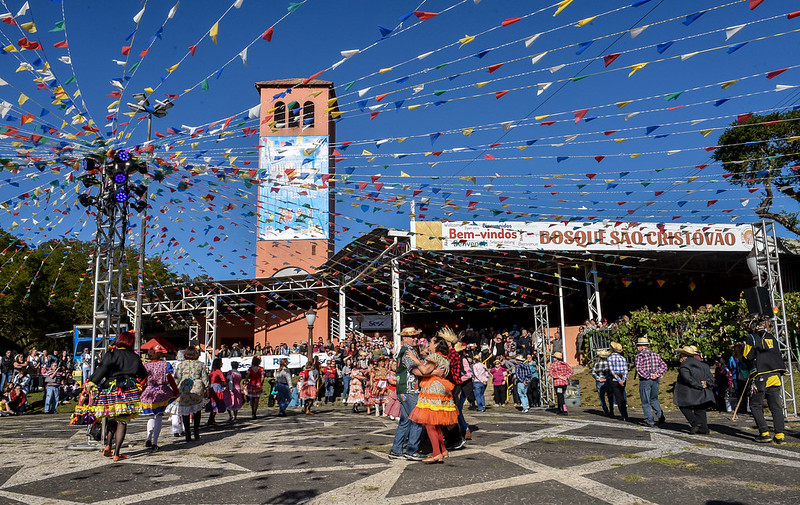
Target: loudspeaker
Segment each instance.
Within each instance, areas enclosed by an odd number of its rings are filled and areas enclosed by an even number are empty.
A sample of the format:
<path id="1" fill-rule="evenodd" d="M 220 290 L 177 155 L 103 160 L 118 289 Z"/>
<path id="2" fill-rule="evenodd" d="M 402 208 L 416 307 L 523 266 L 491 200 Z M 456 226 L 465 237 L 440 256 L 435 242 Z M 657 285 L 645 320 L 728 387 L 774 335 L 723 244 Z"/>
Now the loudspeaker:
<path id="1" fill-rule="evenodd" d="M 750 315 L 771 315 L 772 311 L 771 302 L 767 288 L 755 286 L 745 289 L 743 293 L 746 301 L 748 311 Z"/>

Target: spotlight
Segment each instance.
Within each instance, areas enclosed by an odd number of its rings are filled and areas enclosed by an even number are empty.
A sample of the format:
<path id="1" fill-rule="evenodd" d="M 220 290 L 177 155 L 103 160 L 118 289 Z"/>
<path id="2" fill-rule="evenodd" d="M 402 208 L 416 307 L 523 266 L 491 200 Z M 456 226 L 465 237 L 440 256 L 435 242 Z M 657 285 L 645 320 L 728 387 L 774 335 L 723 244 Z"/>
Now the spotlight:
<path id="1" fill-rule="evenodd" d="M 126 202 L 128 199 L 128 195 L 129 197 L 128 192 L 120 190 L 122 191 L 117 191 L 114 195 L 114 197 L 115 201 L 120 202 Z"/>
<path id="2" fill-rule="evenodd" d="M 85 194 L 82 194 L 78 196 L 78 200 L 82 206 L 87 207 L 88 207 L 94 204 L 95 200 L 94 198 L 90 196 Z"/>
<path id="3" fill-rule="evenodd" d="M 131 159 L 130 158 L 130 153 L 127 151 L 122 150 L 122 151 L 117 152 L 116 156 L 119 161 L 126 162 Z"/>
<path id="4" fill-rule="evenodd" d="M 113 176 L 113 181 L 118 184 L 122 184 L 126 182 L 127 180 L 127 175 L 125 172 L 119 171 L 121 172 L 116 172 Z"/>
<path id="5" fill-rule="evenodd" d="M 99 185 L 99 182 L 97 178 L 91 175 L 86 175 L 81 177 L 80 176 L 81 181 L 86 188 L 93 186 Z"/>

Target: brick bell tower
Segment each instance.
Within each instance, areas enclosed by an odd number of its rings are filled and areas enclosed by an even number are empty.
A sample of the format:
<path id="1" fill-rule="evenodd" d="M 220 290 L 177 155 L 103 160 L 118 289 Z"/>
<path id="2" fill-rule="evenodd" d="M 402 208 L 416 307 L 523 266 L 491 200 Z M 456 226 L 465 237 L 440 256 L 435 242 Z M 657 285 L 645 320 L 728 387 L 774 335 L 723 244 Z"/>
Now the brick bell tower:
<path id="1" fill-rule="evenodd" d="M 255 83 L 260 96 L 259 172 L 261 181 L 258 194 L 257 261 L 255 274 L 257 278 L 312 274 L 333 255 L 333 241 L 335 196 L 332 191 L 334 172 L 335 120 L 339 115 L 333 83 L 319 80 L 286 79 Z M 278 344 L 306 340 L 308 332 L 304 314 L 313 300 L 287 296 L 277 303 L 261 297 L 256 303 L 255 342 Z M 315 341 L 320 338 L 327 342 L 329 331 L 328 297 L 316 296 L 317 319 L 314 328 Z"/>

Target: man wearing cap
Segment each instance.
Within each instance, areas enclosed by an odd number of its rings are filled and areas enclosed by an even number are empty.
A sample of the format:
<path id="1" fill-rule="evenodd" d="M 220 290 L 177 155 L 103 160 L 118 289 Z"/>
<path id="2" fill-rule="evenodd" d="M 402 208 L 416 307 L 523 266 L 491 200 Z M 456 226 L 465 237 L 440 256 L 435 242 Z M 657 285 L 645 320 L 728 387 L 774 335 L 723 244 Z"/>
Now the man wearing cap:
<path id="1" fill-rule="evenodd" d="M 416 362 L 407 355 L 412 354 L 417 357 L 416 345 L 418 336 L 421 332 L 412 326 L 401 329 L 401 347 L 398 352 L 398 360 L 396 370 L 397 381 L 396 388 L 396 393 L 401 409 L 399 422 L 392 447 L 389 452 L 389 458 L 399 458 L 404 457 L 409 460 L 420 461 L 424 458 L 417 452 L 422 431 L 422 426 L 410 420 L 409 415 L 416 406 L 419 392 L 416 375 Z M 403 449 L 405 443 L 405 454 Z"/>
<path id="2" fill-rule="evenodd" d="M 640 380 L 639 389 L 643 412 L 645 417 L 645 424 L 652 428 L 655 424 L 654 414 L 658 416 L 658 425 L 665 423 L 665 417 L 660 405 L 658 398 L 660 379 L 667 371 L 667 366 L 663 359 L 657 353 L 650 351 L 648 335 L 638 338 L 636 344 L 638 353 L 635 358 L 635 367 Z"/>
<path id="3" fill-rule="evenodd" d="M 611 351 L 605 349 L 597 350 L 598 361 L 593 366 L 591 372 L 592 377 L 596 379 L 596 384 L 601 406 L 606 416 L 613 417 L 614 401 L 610 386 L 613 379 L 610 372 L 608 361 Z"/>
<path id="4" fill-rule="evenodd" d="M 778 444 L 785 443 L 784 427 L 785 423 L 783 408 L 781 388 L 781 378 L 787 371 L 776 338 L 767 330 L 766 321 L 756 322 L 751 327 L 751 333 L 746 337 L 744 352 L 744 361 L 751 370 L 750 377 L 753 385 L 749 403 L 751 412 L 759 430 L 759 434 L 755 440 L 761 443 L 767 443 L 773 441 Z M 774 439 L 770 439 L 768 426 L 763 413 L 763 404 L 765 397 L 773 419 L 775 434 Z"/>
<path id="5" fill-rule="evenodd" d="M 553 360 L 549 367 L 549 374 L 552 379 L 557 398 L 559 415 L 567 415 L 567 410 L 564 397 L 569 378 L 574 374 L 573 370 L 567 363 L 563 361 L 563 356 L 561 352 L 556 352 L 552 354 Z"/>
<path id="6" fill-rule="evenodd" d="M 617 342 L 611 342 L 612 353 L 607 360 L 612 377 L 611 384 L 611 391 L 614 397 L 620 412 L 621 419 L 628 422 L 627 402 L 625 388 L 628 371 L 628 363 L 625 357 L 621 355 L 623 348 L 621 344 Z"/>

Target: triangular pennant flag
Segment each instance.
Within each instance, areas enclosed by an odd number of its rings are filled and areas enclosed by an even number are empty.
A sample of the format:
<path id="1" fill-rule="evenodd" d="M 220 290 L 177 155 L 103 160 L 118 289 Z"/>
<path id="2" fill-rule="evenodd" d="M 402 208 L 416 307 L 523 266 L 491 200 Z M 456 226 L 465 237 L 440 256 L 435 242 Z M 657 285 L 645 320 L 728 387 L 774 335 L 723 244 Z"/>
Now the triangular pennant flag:
<path id="1" fill-rule="evenodd" d="M 557 4 L 557 9 L 553 15 L 553 17 L 557 16 L 560 13 L 568 6 L 572 3 L 573 0 L 563 0 Z"/>
<path id="2" fill-rule="evenodd" d="M 772 71 L 767 73 L 766 77 L 768 78 L 766 79 L 772 79 L 777 76 L 789 69 L 787 68 L 783 68 L 783 69 Z"/>
<path id="3" fill-rule="evenodd" d="M 743 43 L 736 44 L 728 47 L 727 51 L 727 54 L 731 54 L 747 44 L 747 42 L 743 42 Z"/>
<path id="4" fill-rule="evenodd" d="M 582 54 L 594 41 L 593 40 L 591 41 L 583 42 L 578 44 L 579 50 L 574 54 L 578 55 Z"/>
<path id="5" fill-rule="evenodd" d="M 261 38 L 266 41 L 271 42 L 274 32 L 274 27 L 270 27 L 262 34 Z"/>
<path id="6" fill-rule="evenodd" d="M 539 33 L 538 33 L 534 35 L 525 39 L 525 47 L 528 48 L 543 34 Z"/>
<path id="7" fill-rule="evenodd" d="M 461 44 L 460 48 L 469 43 L 475 40 L 475 36 L 472 36 L 464 34 L 466 35 L 462 38 L 458 40 Z"/>
<path id="8" fill-rule="evenodd" d="M 742 24 L 730 27 L 729 27 L 725 29 L 726 38 L 724 39 L 727 41 L 735 35 L 742 29 L 747 25 L 745 24 Z"/>
<path id="9" fill-rule="evenodd" d="M 659 54 L 663 54 L 668 48 L 674 44 L 674 40 L 669 42 L 657 44 L 657 51 Z"/>
<path id="10" fill-rule="evenodd" d="M 574 111 L 574 116 L 575 124 L 576 124 L 588 113 L 589 109 L 580 109 L 582 110 L 578 110 Z"/>
<path id="11" fill-rule="evenodd" d="M 209 35 L 212 40 L 214 44 L 217 44 L 217 38 L 219 30 L 218 22 L 216 22 L 211 28 L 209 32 Z"/>
<path id="12" fill-rule="evenodd" d="M 138 24 L 140 21 L 145 11 L 145 8 L 142 8 L 133 18 L 134 23 Z"/>
<path id="13" fill-rule="evenodd" d="M 612 54 L 606 55 L 602 58 L 604 59 L 605 67 L 607 67 L 619 57 L 621 53 L 616 53 Z"/>
<path id="14" fill-rule="evenodd" d="M 580 27 L 584 26 L 594 20 L 597 16 L 593 16 L 591 17 L 582 19 L 574 26 L 579 27 Z"/>
<path id="15" fill-rule="evenodd" d="M 632 39 L 633 39 L 640 35 L 649 25 L 645 25 L 645 26 L 635 28 L 630 30 L 630 34 Z"/>
<path id="16" fill-rule="evenodd" d="M 531 61 L 534 65 L 540 61 L 548 52 L 549 51 L 545 51 L 545 52 L 537 54 L 538 55 L 533 56 Z"/>
<path id="17" fill-rule="evenodd" d="M 685 19 L 682 23 L 686 26 L 688 26 L 695 21 L 705 13 L 705 10 L 700 12 L 689 15 L 687 15 Z"/>
<path id="18" fill-rule="evenodd" d="M 764 0 L 749 0 L 749 9 L 752 10 L 753 10 L 759 6 Z"/>
<path id="19" fill-rule="evenodd" d="M 630 77 L 635 73 L 640 70 L 644 68 L 649 62 L 644 62 L 646 63 L 640 63 L 632 65 L 631 68 L 632 69 L 628 76 L 629 77 Z"/>
<path id="20" fill-rule="evenodd" d="M 721 83 L 721 89 L 727 89 L 737 82 L 739 81 L 739 79 L 735 79 L 733 80 Z"/>

